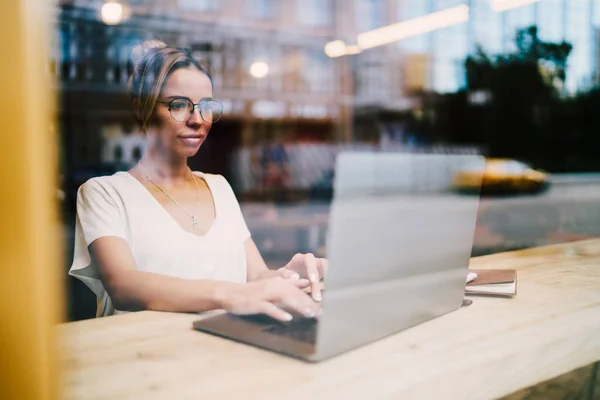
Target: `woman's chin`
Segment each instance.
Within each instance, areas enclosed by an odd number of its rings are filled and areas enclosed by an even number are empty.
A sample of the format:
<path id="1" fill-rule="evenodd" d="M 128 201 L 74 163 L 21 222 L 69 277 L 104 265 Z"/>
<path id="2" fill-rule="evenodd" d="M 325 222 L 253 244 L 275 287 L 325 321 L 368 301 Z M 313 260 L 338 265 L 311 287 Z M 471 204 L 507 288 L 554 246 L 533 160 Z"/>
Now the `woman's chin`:
<path id="1" fill-rule="evenodd" d="M 199 149 L 200 148 L 193 150 L 188 149 L 180 153 L 185 157 L 188 158 L 192 157 L 196 155 Z"/>
<path id="2" fill-rule="evenodd" d="M 177 146 L 179 147 L 177 152 L 187 157 L 191 157 L 195 155 L 199 150 L 202 145 L 203 142 L 200 142 L 200 143 L 193 145 Z"/>

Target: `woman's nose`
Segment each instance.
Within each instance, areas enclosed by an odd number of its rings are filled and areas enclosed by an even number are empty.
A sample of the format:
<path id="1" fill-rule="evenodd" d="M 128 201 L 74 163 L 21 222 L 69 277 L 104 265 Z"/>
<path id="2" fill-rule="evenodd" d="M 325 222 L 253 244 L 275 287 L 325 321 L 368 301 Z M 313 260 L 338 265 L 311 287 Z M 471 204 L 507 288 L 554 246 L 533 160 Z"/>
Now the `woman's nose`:
<path id="1" fill-rule="evenodd" d="M 199 107 L 195 105 L 193 110 L 192 111 L 190 118 L 188 121 L 188 123 L 195 124 L 201 124 L 203 121 L 200 111 Z"/>

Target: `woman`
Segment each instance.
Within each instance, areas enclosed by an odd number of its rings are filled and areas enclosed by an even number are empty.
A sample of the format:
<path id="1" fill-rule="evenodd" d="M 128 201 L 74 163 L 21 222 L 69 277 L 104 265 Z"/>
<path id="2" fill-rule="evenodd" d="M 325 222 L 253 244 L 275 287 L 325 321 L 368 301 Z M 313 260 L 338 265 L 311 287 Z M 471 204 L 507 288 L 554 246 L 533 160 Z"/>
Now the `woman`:
<path id="1" fill-rule="evenodd" d="M 129 85 L 135 114 L 147 139 L 147 145 L 139 163 L 129 171 L 91 179 L 79 188 L 77 199 L 77 218 L 74 259 L 70 274 L 84 281 L 98 297 L 98 316 L 110 315 L 116 311 L 155 310 L 179 312 L 197 312 L 218 309 L 240 314 L 263 313 L 283 321 L 292 319 L 292 313 L 312 317 L 318 314 L 320 297 L 319 282 L 326 267 L 326 260 L 316 258 L 310 254 L 296 254 L 286 266 L 276 271 L 268 270 L 250 235 L 231 187 L 222 176 L 190 171 L 186 159 L 196 154 L 208 134 L 212 124 L 220 118 L 222 107 L 213 97 L 211 76 L 192 57 L 188 50 L 170 47 L 160 42 L 142 45 Z M 313 299 L 306 295 L 302 289 L 310 285 Z"/>

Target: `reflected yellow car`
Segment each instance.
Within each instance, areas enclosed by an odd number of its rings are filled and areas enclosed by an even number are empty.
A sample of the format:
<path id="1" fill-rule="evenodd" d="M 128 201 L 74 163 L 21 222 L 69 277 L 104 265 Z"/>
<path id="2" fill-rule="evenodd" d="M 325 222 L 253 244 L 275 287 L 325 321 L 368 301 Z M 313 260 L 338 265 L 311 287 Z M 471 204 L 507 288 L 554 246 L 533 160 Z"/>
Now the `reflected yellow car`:
<path id="1" fill-rule="evenodd" d="M 481 184 L 481 194 L 522 193 L 536 193 L 544 191 L 549 187 L 550 183 L 549 177 L 547 173 L 532 168 L 526 164 L 515 160 L 507 159 L 487 159 L 484 171 L 481 170 L 480 165 L 466 166 L 457 171 L 453 177 L 453 187 L 457 190 L 467 192 L 478 191 Z"/>

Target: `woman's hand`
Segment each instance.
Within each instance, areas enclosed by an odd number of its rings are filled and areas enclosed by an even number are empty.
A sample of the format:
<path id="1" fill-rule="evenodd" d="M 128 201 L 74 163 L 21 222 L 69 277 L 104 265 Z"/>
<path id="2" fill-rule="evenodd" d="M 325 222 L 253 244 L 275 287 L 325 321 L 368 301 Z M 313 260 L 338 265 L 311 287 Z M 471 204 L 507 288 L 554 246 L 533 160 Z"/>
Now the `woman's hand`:
<path id="1" fill-rule="evenodd" d="M 244 315 L 261 313 L 282 321 L 290 321 L 293 317 L 290 311 L 309 318 L 317 316 L 320 312 L 320 308 L 301 288 L 307 286 L 306 280 L 296 279 L 288 279 L 281 277 L 275 277 L 243 284 L 236 284 L 228 285 L 222 294 L 220 303 L 222 308 L 231 313 Z"/>
<path id="2" fill-rule="evenodd" d="M 281 277 L 288 278 L 294 278 L 294 273 L 298 279 L 308 279 L 311 287 L 311 295 L 315 301 L 321 301 L 320 279 L 324 277 L 327 271 L 328 261 L 324 258 L 316 258 L 312 253 L 304 254 L 299 253 L 294 255 L 288 264 L 284 267 L 278 270 Z"/>

